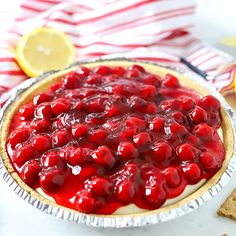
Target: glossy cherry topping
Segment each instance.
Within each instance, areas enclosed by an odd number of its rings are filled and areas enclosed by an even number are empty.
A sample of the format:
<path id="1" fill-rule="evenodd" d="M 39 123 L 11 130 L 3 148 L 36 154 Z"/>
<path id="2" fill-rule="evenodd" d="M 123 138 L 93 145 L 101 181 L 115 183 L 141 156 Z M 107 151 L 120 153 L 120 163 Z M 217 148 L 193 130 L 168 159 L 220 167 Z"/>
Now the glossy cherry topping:
<path id="1" fill-rule="evenodd" d="M 7 143 L 7 149 L 13 165 L 25 183 L 34 188 L 40 188 L 55 200 L 58 204 L 87 213 L 111 214 L 119 208 L 128 204 L 133 203 L 144 209 L 156 209 L 163 205 L 167 199 L 174 198 L 181 194 L 187 185 L 193 185 L 204 179 L 208 179 L 212 176 L 221 168 L 225 155 L 224 147 L 217 131 L 221 124 L 220 105 L 219 101 L 211 95 L 203 97 L 191 90 L 181 86 L 178 80 L 174 75 L 168 74 L 162 77 L 148 73 L 141 65 L 133 65 L 128 68 L 100 66 L 93 69 L 82 67 L 64 76 L 47 91 L 38 93 L 31 102 L 22 106 L 16 114 L 12 122 Z"/>

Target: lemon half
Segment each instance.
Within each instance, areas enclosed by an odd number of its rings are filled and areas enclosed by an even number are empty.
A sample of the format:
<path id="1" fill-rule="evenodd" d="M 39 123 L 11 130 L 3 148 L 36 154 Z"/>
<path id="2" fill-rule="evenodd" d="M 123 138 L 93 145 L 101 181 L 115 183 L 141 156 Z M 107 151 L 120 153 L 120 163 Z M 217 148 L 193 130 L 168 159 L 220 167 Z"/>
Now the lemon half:
<path id="1" fill-rule="evenodd" d="M 74 62 L 75 56 L 75 48 L 71 40 L 67 35 L 62 32 L 49 28 L 45 27 L 41 27 L 34 30 L 23 36 L 20 40 L 17 47 L 16 56 L 18 62 L 23 71 L 29 76 L 32 77 L 37 76 L 47 71 L 57 69 L 61 69 L 69 65 Z"/>

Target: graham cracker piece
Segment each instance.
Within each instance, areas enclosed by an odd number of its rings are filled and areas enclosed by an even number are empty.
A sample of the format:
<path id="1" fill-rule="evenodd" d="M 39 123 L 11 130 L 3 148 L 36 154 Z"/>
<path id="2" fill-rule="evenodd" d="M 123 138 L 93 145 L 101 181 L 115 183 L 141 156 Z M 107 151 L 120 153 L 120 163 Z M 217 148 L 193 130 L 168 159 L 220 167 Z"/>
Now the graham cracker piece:
<path id="1" fill-rule="evenodd" d="M 218 213 L 218 215 L 227 217 L 232 219 L 236 221 L 236 188 L 228 197 L 223 204 L 222 204 L 217 213 Z"/>

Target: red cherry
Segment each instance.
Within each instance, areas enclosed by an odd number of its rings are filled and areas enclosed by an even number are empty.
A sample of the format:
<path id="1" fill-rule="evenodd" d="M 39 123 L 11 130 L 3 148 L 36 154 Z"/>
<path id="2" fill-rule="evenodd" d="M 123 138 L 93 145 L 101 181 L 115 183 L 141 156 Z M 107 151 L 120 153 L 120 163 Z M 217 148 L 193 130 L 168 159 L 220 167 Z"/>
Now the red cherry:
<path id="1" fill-rule="evenodd" d="M 85 190 L 82 190 L 77 193 L 77 197 L 75 199 L 75 206 L 76 210 L 80 211 L 84 213 L 89 213 L 93 212 L 96 205 L 96 201 L 92 194 Z"/>
<path id="2" fill-rule="evenodd" d="M 132 177 L 137 177 L 137 176 L 140 171 L 138 166 L 137 165 L 137 164 L 130 162 L 132 163 L 126 163 L 124 169 L 125 172 L 127 176 L 131 177 L 134 176 Z"/>
<path id="3" fill-rule="evenodd" d="M 155 208 L 158 208 L 165 202 L 166 198 L 166 193 L 162 186 L 160 185 L 154 185 L 156 186 L 148 187 L 145 190 L 145 199 L 148 204 Z"/>
<path id="4" fill-rule="evenodd" d="M 98 176 L 94 177 L 90 180 L 89 180 L 87 184 L 87 188 L 91 190 L 92 194 L 99 197 L 105 197 L 110 195 L 112 191 L 112 184 L 106 179 L 102 177 L 96 177 Z"/>
<path id="5" fill-rule="evenodd" d="M 57 152 L 53 151 L 49 151 L 51 152 L 48 152 L 41 157 L 41 161 L 43 166 L 46 168 L 55 167 L 55 166 L 59 168 L 59 169 L 63 169 L 65 165 L 65 162 L 64 161 Z"/>
<path id="6" fill-rule="evenodd" d="M 208 111 L 219 111 L 221 106 L 219 101 L 214 96 L 210 95 L 204 97 L 200 100 L 199 104 L 202 108 Z"/>
<path id="7" fill-rule="evenodd" d="M 59 89 L 61 88 L 62 84 L 61 82 L 57 82 L 59 83 L 52 84 L 49 89 L 50 92 L 54 92 Z"/>
<path id="8" fill-rule="evenodd" d="M 132 71 L 133 70 L 137 70 L 141 72 L 145 72 L 145 70 L 142 66 L 135 64 L 130 66 L 129 65 L 128 70 Z"/>
<path id="9" fill-rule="evenodd" d="M 29 103 L 31 104 L 27 104 L 21 107 L 19 111 L 19 114 L 22 120 L 23 118 L 24 120 L 32 118 L 34 115 L 34 108 L 33 104 Z"/>
<path id="10" fill-rule="evenodd" d="M 78 165 L 82 165 L 87 161 L 88 157 L 88 152 L 84 149 L 80 147 L 77 148 L 73 151 L 71 153 L 68 157 L 68 161 L 70 165 L 74 166 Z"/>
<path id="11" fill-rule="evenodd" d="M 164 173 L 166 180 L 168 186 L 172 188 L 177 187 L 181 182 L 181 178 L 177 169 L 178 168 L 173 167 L 169 167 L 165 169 Z"/>
<path id="12" fill-rule="evenodd" d="M 121 131 L 120 135 L 120 139 L 121 141 L 125 140 L 130 139 L 138 132 L 138 128 L 136 127 L 131 127 L 133 128 L 129 127 L 131 128 L 128 127 Z"/>
<path id="13" fill-rule="evenodd" d="M 41 118 L 50 118 L 52 116 L 52 112 L 51 105 L 48 103 L 41 103 L 41 104 L 37 106 L 36 111 L 36 117 Z"/>
<path id="14" fill-rule="evenodd" d="M 144 163 L 141 168 L 142 169 L 141 176 L 144 181 L 145 181 L 147 186 L 152 186 L 157 183 L 157 180 L 159 183 L 159 180 L 163 179 L 162 173 L 161 173 L 160 169 L 159 169 L 151 164 L 152 163 Z"/>
<path id="15" fill-rule="evenodd" d="M 69 90 L 65 92 L 65 99 L 69 99 L 70 101 L 72 99 L 77 101 L 78 99 L 79 101 L 80 96 L 80 92 L 77 90 Z"/>
<path id="16" fill-rule="evenodd" d="M 202 123 L 196 126 L 195 127 L 193 131 L 194 135 L 195 134 L 204 141 L 207 141 L 212 140 L 213 136 L 214 136 L 215 132 L 213 128 L 204 123 Z"/>
<path id="17" fill-rule="evenodd" d="M 39 174 L 41 170 L 41 167 L 39 161 L 35 160 L 30 160 L 24 165 L 22 170 L 21 172 L 21 176 L 24 182 L 31 187 L 36 187 L 38 183 L 39 179 Z"/>
<path id="18" fill-rule="evenodd" d="M 182 107 L 184 111 L 188 111 L 194 108 L 196 104 L 195 103 L 193 99 L 189 98 L 185 97 L 187 98 L 183 98 L 182 101 Z"/>
<path id="19" fill-rule="evenodd" d="M 50 193 L 54 193 L 54 192 L 58 191 L 59 188 L 63 186 L 64 182 L 64 176 L 62 171 L 58 169 L 54 168 L 56 169 L 52 168 L 54 169 L 49 169 L 41 173 L 40 178 L 40 185 L 43 190 Z"/>
<path id="20" fill-rule="evenodd" d="M 90 74 L 90 69 L 84 66 L 79 67 L 76 71 L 76 73 L 80 75 L 87 76 Z"/>
<path id="21" fill-rule="evenodd" d="M 33 120 L 31 124 L 32 129 L 38 133 L 42 133 L 47 132 L 51 130 L 51 124 L 48 120 L 44 119 L 39 119 L 37 120 Z"/>
<path id="22" fill-rule="evenodd" d="M 163 80 L 162 85 L 165 87 L 172 88 L 176 88 L 180 87 L 179 81 L 178 81 L 177 77 L 174 77 L 176 76 L 170 74 L 166 74 Z"/>
<path id="23" fill-rule="evenodd" d="M 134 68 L 134 69 L 128 71 L 126 76 L 128 77 L 126 78 L 135 78 L 140 76 L 140 71 Z"/>
<path id="24" fill-rule="evenodd" d="M 221 168 L 222 164 L 222 162 L 217 159 L 216 156 L 213 155 L 207 152 L 205 152 L 201 154 L 199 160 L 205 171 L 210 172 L 214 171 L 214 172 Z"/>
<path id="25" fill-rule="evenodd" d="M 150 135 L 146 132 L 142 132 L 138 134 L 133 137 L 133 140 L 137 147 L 140 148 L 144 147 L 150 144 L 152 140 L 151 139 Z"/>
<path id="26" fill-rule="evenodd" d="M 86 83 L 92 85 L 97 85 L 101 83 L 101 77 L 97 75 L 92 75 L 88 77 Z"/>
<path id="27" fill-rule="evenodd" d="M 63 148 L 58 149 L 58 153 L 61 158 L 65 161 L 68 161 L 69 157 L 74 150 L 75 150 L 77 146 L 76 146 L 72 144 L 73 145 L 68 145 L 63 147 Z"/>
<path id="28" fill-rule="evenodd" d="M 140 89 L 139 87 L 140 91 L 140 96 L 145 99 L 153 99 L 158 93 L 156 87 L 152 85 L 144 85 L 146 86 L 142 86 Z"/>
<path id="29" fill-rule="evenodd" d="M 123 181 L 117 184 L 115 188 L 115 195 L 117 199 L 118 200 L 124 204 L 128 204 L 131 203 L 135 195 L 135 190 L 134 183 L 128 180 L 123 180 Z"/>
<path id="30" fill-rule="evenodd" d="M 85 104 L 81 101 L 76 101 L 75 105 L 74 103 L 74 107 L 77 111 L 81 111 L 85 108 Z"/>
<path id="31" fill-rule="evenodd" d="M 105 142 L 103 141 L 105 141 L 108 134 L 106 130 L 102 129 L 95 129 L 91 131 L 89 135 L 89 140 L 94 143 L 101 144 Z"/>
<path id="32" fill-rule="evenodd" d="M 195 135 L 194 135 L 190 133 L 186 139 L 186 141 L 197 147 L 197 146 L 201 145 L 201 141 L 200 138 Z"/>
<path id="33" fill-rule="evenodd" d="M 88 87 L 86 88 L 82 88 L 79 90 L 77 90 L 79 94 L 79 98 L 82 99 L 87 98 L 91 96 L 95 95 L 100 92 L 98 90 L 93 88 L 88 88 Z"/>
<path id="34" fill-rule="evenodd" d="M 174 102 L 173 100 L 165 100 L 161 102 L 159 106 L 159 110 L 164 113 L 168 112 L 168 111 L 172 110 Z"/>
<path id="35" fill-rule="evenodd" d="M 17 144 L 21 143 L 25 141 L 29 138 L 30 134 L 31 131 L 27 128 L 20 128 L 22 129 L 17 129 L 12 131 L 10 135 L 9 140 L 8 140 L 12 148 L 15 148 Z"/>
<path id="36" fill-rule="evenodd" d="M 64 88 L 68 89 L 72 89 L 79 88 L 81 84 L 80 77 L 82 76 L 75 71 L 71 71 L 73 72 L 70 72 L 66 75 L 65 76 L 62 80 Z"/>
<path id="37" fill-rule="evenodd" d="M 103 112 L 104 110 L 104 104 L 106 101 L 106 99 L 101 98 L 97 98 L 93 100 L 90 100 L 90 101 L 86 103 L 86 111 L 89 113 Z"/>
<path id="38" fill-rule="evenodd" d="M 165 100 L 160 103 L 159 107 L 159 111 L 165 114 L 169 113 L 171 111 L 175 111 L 179 110 L 179 111 L 183 110 L 182 103 L 180 100 L 176 99 L 175 100 L 173 99 L 167 99 L 169 100 Z M 164 94 L 163 96 L 165 96 Z M 167 96 L 169 96 L 168 94 Z"/>
<path id="39" fill-rule="evenodd" d="M 117 155 L 121 157 L 121 160 L 125 161 L 128 160 L 132 159 L 137 158 L 138 154 L 138 150 L 136 149 L 132 143 L 128 142 L 121 142 L 118 147 L 117 150 Z"/>
<path id="40" fill-rule="evenodd" d="M 183 167 L 183 170 L 185 178 L 187 179 L 190 184 L 195 184 L 201 179 L 201 175 L 202 173 L 201 169 L 197 163 L 188 163 L 187 165 Z"/>
<path id="41" fill-rule="evenodd" d="M 107 117 L 113 117 L 121 115 L 124 111 L 126 107 L 121 105 L 122 104 L 111 104 L 113 105 L 106 106 L 106 113 Z"/>
<path id="42" fill-rule="evenodd" d="M 61 130 L 66 128 L 66 124 L 64 118 L 65 117 L 58 117 L 58 119 L 54 120 L 54 122 L 52 124 L 52 129 L 55 130 Z"/>
<path id="43" fill-rule="evenodd" d="M 186 117 L 182 112 L 176 111 L 172 113 L 171 114 L 171 115 L 178 124 L 184 125 L 186 122 Z"/>
<path id="44" fill-rule="evenodd" d="M 187 134 L 188 132 L 188 131 L 185 126 L 181 125 L 177 123 L 173 123 L 169 124 L 166 128 L 165 126 L 165 132 L 167 136 L 171 138 L 176 137 L 181 137 Z"/>
<path id="45" fill-rule="evenodd" d="M 65 113 L 65 112 L 69 111 L 70 107 L 70 104 L 68 100 L 66 99 L 65 99 L 59 98 L 61 99 L 54 100 L 51 105 L 51 108 L 54 115 L 57 116 L 61 114 L 61 113 Z"/>
<path id="46" fill-rule="evenodd" d="M 115 95 L 123 95 L 125 90 L 125 86 L 122 84 L 118 84 L 114 85 L 111 89 L 111 92 Z"/>
<path id="47" fill-rule="evenodd" d="M 222 121 L 221 117 L 221 113 L 220 112 L 212 111 L 207 113 L 210 115 L 208 115 L 209 117 L 207 122 L 206 123 L 212 127 L 216 129 L 220 128 Z"/>
<path id="48" fill-rule="evenodd" d="M 110 74 L 111 72 L 110 68 L 106 66 L 99 66 L 94 69 L 95 74 L 97 74 L 103 76 Z"/>
<path id="49" fill-rule="evenodd" d="M 130 128 L 134 128 L 134 127 L 139 129 L 141 132 L 141 130 L 145 130 L 146 126 L 146 122 L 142 119 L 135 117 L 130 117 L 126 119 L 125 124 L 126 126 Z"/>
<path id="50" fill-rule="evenodd" d="M 36 105 L 38 105 L 42 103 L 49 102 L 53 99 L 53 95 L 51 93 L 42 92 L 38 93 L 38 94 L 34 96 L 33 100 L 33 104 Z"/>
<path id="51" fill-rule="evenodd" d="M 70 136 L 66 130 L 60 130 L 62 131 L 57 131 L 53 133 L 52 140 L 55 146 L 59 147 L 62 146 L 66 144 L 70 141 Z"/>
<path id="52" fill-rule="evenodd" d="M 119 78 L 119 76 L 115 74 L 111 71 L 112 74 L 109 75 L 104 78 L 103 79 L 100 75 L 99 78 L 100 76 L 100 82 L 104 82 L 102 83 L 105 84 L 117 81 Z"/>
<path id="53" fill-rule="evenodd" d="M 49 137 L 45 135 L 36 135 L 38 136 L 34 136 L 32 140 L 32 145 L 34 149 L 38 151 L 43 153 L 44 152 L 48 150 L 51 146 L 51 141 Z"/>
<path id="54" fill-rule="evenodd" d="M 159 163 L 167 160 L 171 158 L 173 154 L 173 150 L 171 146 L 166 142 L 157 142 L 159 143 L 155 143 L 152 149 L 152 152 L 153 160 Z"/>
<path id="55" fill-rule="evenodd" d="M 116 160 L 115 158 L 108 147 L 104 146 L 100 146 L 93 152 L 92 157 L 95 163 L 96 163 L 101 166 L 110 168 L 114 165 Z"/>
<path id="56" fill-rule="evenodd" d="M 138 112 L 142 113 L 146 113 L 147 107 L 148 102 L 140 97 L 136 96 L 132 96 L 129 100 L 128 104 L 130 108 L 133 112 L 134 113 Z"/>
<path id="57" fill-rule="evenodd" d="M 176 152 L 181 161 L 194 161 L 194 160 L 196 156 L 196 152 L 195 148 L 190 144 L 186 143 L 181 145 L 176 148 Z"/>
<path id="58" fill-rule="evenodd" d="M 81 88 L 79 91 L 79 98 L 82 99 L 87 98 L 91 96 L 96 96 L 98 94 L 102 94 L 103 92 L 100 93 L 100 91 L 94 88 L 90 88 L 86 87 L 88 88 Z M 98 99 L 100 99 L 99 97 Z M 93 98 L 92 100 L 94 100 Z"/>
<path id="59" fill-rule="evenodd" d="M 157 77 L 159 76 L 153 75 L 147 75 L 143 78 L 143 82 L 146 84 L 154 85 L 156 87 L 160 87 L 161 82 L 160 79 L 162 79 Z"/>
<path id="60" fill-rule="evenodd" d="M 152 115 L 157 113 L 157 108 L 156 104 L 152 102 L 148 102 L 145 110 L 143 111 L 150 115 Z"/>
<path id="61" fill-rule="evenodd" d="M 79 176 L 82 181 L 86 180 L 91 177 L 94 176 L 96 176 L 98 173 L 98 168 L 96 166 L 92 165 L 84 165 L 81 169 L 80 174 L 79 172 Z"/>
<path id="62" fill-rule="evenodd" d="M 113 68 L 112 69 L 112 73 L 116 75 L 120 76 L 124 75 L 126 71 L 123 67 L 118 66 Z"/>
<path id="63" fill-rule="evenodd" d="M 86 136 L 88 133 L 88 127 L 85 125 L 81 124 L 77 124 L 73 126 L 72 129 L 72 133 L 75 138 L 80 138 Z"/>
<path id="64" fill-rule="evenodd" d="M 13 160 L 16 164 L 20 167 L 28 161 L 37 157 L 35 151 L 31 146 L 32 145 L 27 144 L 23 146 L 18 148 L 16 152 L 14 153 Z"/>
<path id="65" fill-rule="evenodd" d="M 106 120 L 105 119 L 105 114 L 103 113 L 92 113 L 88 114 L 85 118 L 85 122 L 87 123 L 87 125 L 95 127 L 100 125 L 104 124 Z M 106 132 L 105 131 L 101 129 L 94 129 L 97 130 L 102 130 L 101 134 L 102 133 Z M 98 133 L 95 131 L 91 131 L 92 135 L 94 133 Z M 99 132 L 100 134 L 100 131 Z"/>
<path id="66" fill-rule="evenodd" d="M 164 130 L 165 119 L 161 117 L 156 117 L 150 121 L 149 128 L 154 131 L 159 132 L 163 132 Z"/>
<path id="67" fill-rule="evenodd" d="M 199 124 L 204 122 L 207 121 L 208 117 L 208 116 L 205 110 L 198 106 L 196 106 L 189 114 L 189 116 L 191 120 L 194 124 Z"/>

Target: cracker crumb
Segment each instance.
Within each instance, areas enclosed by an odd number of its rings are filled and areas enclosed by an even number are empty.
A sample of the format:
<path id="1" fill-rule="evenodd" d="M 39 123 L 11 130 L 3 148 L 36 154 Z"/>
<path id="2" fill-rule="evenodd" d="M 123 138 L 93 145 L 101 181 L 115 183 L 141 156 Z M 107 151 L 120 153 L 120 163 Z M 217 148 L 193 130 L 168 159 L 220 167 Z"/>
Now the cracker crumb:
<path id="1" fill-rule="evenodd" d="M 228 197 L 223 204 L 222 204 L 217 213 L 218 213 L 218 215 L 222 216 L 227 217 L 236 221 L 236 188 Z"/>

